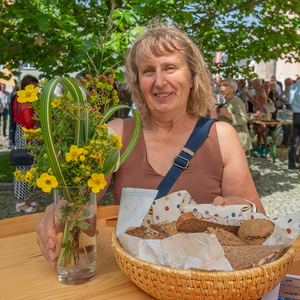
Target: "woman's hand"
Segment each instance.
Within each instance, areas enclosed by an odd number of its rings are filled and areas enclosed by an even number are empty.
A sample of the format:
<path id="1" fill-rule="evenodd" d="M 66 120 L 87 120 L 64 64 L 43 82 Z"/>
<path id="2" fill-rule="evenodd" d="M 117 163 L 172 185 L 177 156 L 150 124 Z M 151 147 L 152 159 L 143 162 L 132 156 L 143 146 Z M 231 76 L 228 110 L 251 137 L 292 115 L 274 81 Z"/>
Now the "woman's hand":
<path id="1" fill-rule="evenodd" d="M 55 253 L 56 240 L 55 223 L 54 204 L 50 204 L 46 209 L 45 213 L 42 218 L 39 222 L 36 227 L 37 237 L 37 241 L 41 251 L 47 261 L 54 267 L 55 265 L 56 251 Z"/>
<path id="2" fill-rule="evenodd" d="M 217 196 L 212 203 L 214 205 L 224 206 L 225 205 L 248 205 L 249 207 L 249 203 L 244 199 L 240 197 L 236 196 L 229 196 L 227 197 Z"/>

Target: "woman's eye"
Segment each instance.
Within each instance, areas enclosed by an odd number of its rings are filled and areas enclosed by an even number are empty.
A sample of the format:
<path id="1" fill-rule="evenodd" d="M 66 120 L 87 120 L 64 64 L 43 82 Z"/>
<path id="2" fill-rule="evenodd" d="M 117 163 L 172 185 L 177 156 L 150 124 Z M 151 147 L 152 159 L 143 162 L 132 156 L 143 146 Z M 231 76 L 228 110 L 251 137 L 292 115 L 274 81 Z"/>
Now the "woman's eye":
<path id="1" fill-rule="evenodd" d="M 151 69 L 146 69 L 145 71 L 144 69 L 144 74 L 149 74 L 153 73 L 153 70 Z"/>
<path id="2" fill-rule="evenodd" d="M 167 69 L 167 71 L 174 71 L 175 69 L 176 68 L 172 66 L 168 66 Z"/>

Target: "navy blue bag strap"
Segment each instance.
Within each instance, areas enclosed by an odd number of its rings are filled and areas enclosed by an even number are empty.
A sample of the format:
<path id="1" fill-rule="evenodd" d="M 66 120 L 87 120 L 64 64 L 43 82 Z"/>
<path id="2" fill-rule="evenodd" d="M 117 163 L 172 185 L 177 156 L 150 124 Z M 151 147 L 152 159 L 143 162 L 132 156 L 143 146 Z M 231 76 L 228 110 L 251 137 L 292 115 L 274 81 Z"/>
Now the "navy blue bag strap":
<path id="1" fill-rule="evenodd" d="M 207 138 L 210 128 L 213 123 L 217 121 L 217 119 L 210 119 L 202 116 L 196 125 L 185 146 L 182 150 L 179 155 L 174 158 L 172 167 L 170 169 L 157 188 L 158 192 L 156 199 L 166 196 L 183 170 L 187 168 L 189 164 L 191 159 L 194 155 L 197 150 L 205 140 Z"/>

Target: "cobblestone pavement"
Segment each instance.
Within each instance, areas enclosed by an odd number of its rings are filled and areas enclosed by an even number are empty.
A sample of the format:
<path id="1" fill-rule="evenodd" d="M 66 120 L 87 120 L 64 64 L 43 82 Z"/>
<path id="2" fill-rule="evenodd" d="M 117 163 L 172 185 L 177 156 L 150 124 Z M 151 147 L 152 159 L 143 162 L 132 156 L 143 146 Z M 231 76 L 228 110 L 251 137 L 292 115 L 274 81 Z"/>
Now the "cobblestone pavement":
<path id="1" fill-rule="evenodd" d="M 300 175 L 297 173 L 289 173 L 287 170 L 287 164 L 288 150 L 286 149 L 277 148 L 277 157 L 274 165 L 271 158 L 254 157 L 252 160 L 254 163 L 254 170 L 260 172 L 260 177 L 254 180 L 259 196 L 266 210 L 267 215 L 271 217 L 280 216 L 299 210 L 300 210 Z M 6 185 L 6 187 L 0 185 L 0 220 L 3 219 L 24 215 L 26 213 L 17 213 L 15 209 L 15 200 L 12 185 Z M 30 199 L 39 201 L 37 212 L 43 212 L 48 205 L 53 202 L 52 196 L 44 193 L 36 188 Z M 98 205 L 112 205 L 113 203 L 112 188 L 113 184 L 111 184 L 107 192 Z M 0 150 L 0 154 L 9 153 L 7 141 L 0 141 L 2 147 Z"/>

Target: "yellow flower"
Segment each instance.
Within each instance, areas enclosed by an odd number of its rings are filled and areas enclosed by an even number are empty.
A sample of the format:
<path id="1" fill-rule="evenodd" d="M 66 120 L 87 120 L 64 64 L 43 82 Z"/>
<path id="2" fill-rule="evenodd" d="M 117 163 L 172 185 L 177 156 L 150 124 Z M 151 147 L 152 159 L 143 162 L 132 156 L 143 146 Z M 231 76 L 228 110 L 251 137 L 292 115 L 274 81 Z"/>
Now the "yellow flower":
<path id="1" fill-rule="evenodd" d="M 85 149 L 83 152 L 84 155 L 87 155 L 88 153 L 87 149 L 86 151 Z"/>
<path id="2" fill-rule="evenodd" d="M 25 175 L 25 180 L 26 182 L 30 182 L 32 180 L 33 174 L 29 171 L 27 171 Z"/>
<path id="3" fill-rule="evenodd" d="M 104 124 L 100 125 L 98 127 L 103 129 L 107 129 L 107 126 Z"/>
<path id="4" fill-rule="evenodd" d="M 100 174 L 93 173 L 91 177 L 92 178 L 87 181 L 88 186 L 92 188 L 93 193 L 97 193 L 102 189 L 104 189 L 107 183 L 105 179 L 104 174 L 100 173 Z"/>
<path id="5" fill-rule="evenodd" d="M 32 174 L 35 174 L 37 172 L 36 168 L 32 167 L 30 170 L 31 175 Z"/>
<path id="6" fill-rule="evenodd" d="M 33 102 L 39 99 L 37 95 L 39 91 L 39 87 L 34 87 L 34 85 L 29 85 L 25 87 L 25 90 L 21 90 L 17 92 L 18 97 L 17 101 L 21 103 L 32 102 Z"/>
<path id="7" fill-rule="evenodd" d="M 37 133 L 41 131 L 41 128 L 35 129 L 28 129 L 24 127 L 22 127 L 22 130 L 26 133 Z"/>
<path id="8" fill-rule="evenodd" d="M 79 148 L 75 145 L 73 145 L 70 147 L 70 151 L 68 154 L 67 152 L 65 156 L 66 158 L 66 162 L 68 162 L 72 160 L 78 161 L 78 156 L 83 153 L 84 148 Z"/>
<path id="9" fill-rule="evenodd" d="M 55 96 L 54 99 L 52 103 L 51 104 L 53 108 L 54 108 L 60 105 L 60 100 L 61 102 L 60 97 L 58 100 Z"/>
<path id="10" fill-rule="evenodd" d="M 76 177 L 74 180 L 74 181 L 77 185 L 81 180 L 81 178 L 80 177 Z"/>
<path id="11" fill-rule="evenodd" d="M 46 84 L 48 80 L 46 78 L 43 82 L 43 80 L 40 81 L 40 85 L 45 85 Z"/>
<path id="12" fill-rule="evenodd" d="M 81 162 L 85 161 L 85 156 L 84 155 L 80 155 L 79 159 L 81 160 L 79 161 L 83 161 Z"/>
<path id="13" fill-rule="evenodd" d="M 22 172 L 18 170 L 13 173 L 17 180 L 20 181 L 22 173 L 20 173 Z"/>
<path id="14" fill-rule="evenodd" d="M 81 169 L 85 169 L 86 166 L 83 164 L 81 164 L 80 167 Z"/>
<path id="15" fill-rule="evenodd" d="M 102 142 L 104 147 L 107 147 L 108 145 L 107 141 L 104 141 Z"/>
<path id="16" fill-rule="evenodd" d="M 47 173 L 43 173 L 37 181 L 37 185 L 40 189 L 41 187 L 43 191 L 48 193 L 49 192 L 53 189 L 51 188 L 56 188 L 58 185 L 57 179 L 53 176 L 49 176 Z"/>

